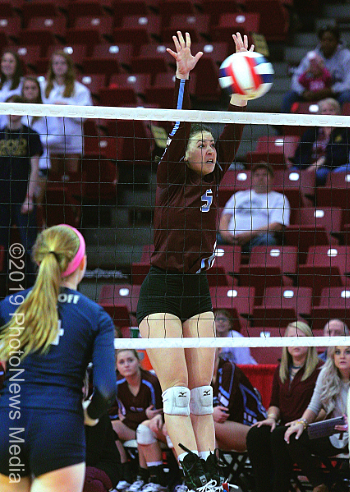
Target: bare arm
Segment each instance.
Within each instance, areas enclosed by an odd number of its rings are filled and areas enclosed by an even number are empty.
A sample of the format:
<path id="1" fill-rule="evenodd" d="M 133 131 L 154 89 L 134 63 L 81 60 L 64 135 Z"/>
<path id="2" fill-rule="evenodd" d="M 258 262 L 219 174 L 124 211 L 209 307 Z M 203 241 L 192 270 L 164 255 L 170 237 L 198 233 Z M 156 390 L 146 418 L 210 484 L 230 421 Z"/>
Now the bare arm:
<path id="1" fill-rule="evenodd" d="M 229 230 L 228 228 L 230 221 L 232 217 L 232 214 L 224 213 L 221 216 L 219 226 L 219 231 L 224 241 L 230 244 L 234 244 L 235 237 L 234 236 Z"/>
<path id="2" fill-rule="evenodd" d="M 32 212 L 33 208 L 34 208 L 33 199 L 38 180 L 39 160 L 39 156 L 33 156 L 31 159 L 31 169 L 30 176 L 28 184 L 26 197 L 22 205 L 21 210 L 21 214 L 26 214 Z"/>

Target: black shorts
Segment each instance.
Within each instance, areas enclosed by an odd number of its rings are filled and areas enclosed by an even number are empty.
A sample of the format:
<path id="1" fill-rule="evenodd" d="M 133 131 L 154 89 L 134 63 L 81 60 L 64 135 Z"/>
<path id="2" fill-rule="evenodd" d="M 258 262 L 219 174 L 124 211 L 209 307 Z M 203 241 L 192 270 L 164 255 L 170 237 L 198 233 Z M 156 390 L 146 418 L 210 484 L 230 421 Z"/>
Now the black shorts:
<path id="1" fill-rule="evenodd" d="M 141 287 L 136 316 L 139 324 L 147 316 L 151 314 L 162 313 L 167 313 L 175 315 L 183 322 L 198 314 L 205 312 L 212 311 L 212 305 L 206 272 L 195 274 L 183 274 L 163 270 L 157 267 L 151 266 L 150 270 Z"/>
<path id="2" fill-rule="evenodd" d="M 69 411 L 42 409 L 29 409 L 21 408 L 17 414 L 20 418 L 10 419 L 17 416 L 7 408 L 0 408 L 0 473 L 8 477 L 12 473 L 21 477 L 32 475 L 37 477 L 46 473 L 62 468 L 85 462 L 85 439 L 83 415 Z"/>

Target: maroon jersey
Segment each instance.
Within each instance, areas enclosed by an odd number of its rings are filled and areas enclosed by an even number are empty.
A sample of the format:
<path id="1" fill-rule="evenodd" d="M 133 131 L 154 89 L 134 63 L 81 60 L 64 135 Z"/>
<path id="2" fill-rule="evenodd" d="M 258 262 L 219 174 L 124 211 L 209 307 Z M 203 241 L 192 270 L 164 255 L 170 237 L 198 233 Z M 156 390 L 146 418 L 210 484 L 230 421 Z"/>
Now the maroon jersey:
<path id="1" fill-rule="evenodd" d="M 227 124 L 224 129 L 216 144 L 218 161 L 213 172 L 205 176 L 201 176 L 189 168 L 184 161 L 191 124 L 184 122 L 177 122 L 170 136 L 171 140 L 158 166 L 156 200 L 154 216 L 154 241 L 155 249 L 151 259 L 151 264 L 164 270 L 182 273 L 198 273 L 211 267 L 214 259 L 213 253 L 216 241 L 217 221 L 217 199 L 218 187 L 225 173 L 233 161 L 242 136 L 243 125 Z M 188 81 L 177 79 L 175 87 L 176 109 L 190 109 L 190 103 Z M 238 109 L 230 104 L 229 111 Z"/>
<path id="2" fill-rule="evenodd" d="M 304 373 L 304 368 L 300 369 L 290 383 L 289 377 L 283 384 L 281 381 L 279 375 L 279 366 L 277 367 L 274 375 L 270 405 L 278 407 L 280 411 L 280 418 L 282 424 L 296 420 L 302 415 L 307 408 L 310 402 L 313 393 L 317 378 L 324 361 L 320 361 L 311 375 L 306 380 L 302 381 L 301 380 Z"/>
<path id="3" fill-rule="evenodd" d="M 146 413 L 146 409 L 153 404 L 154 409 L 162 409 L 162 394 L 160 384 L 157 377 L 148 371 L 141 369 L 141 382 L 140 389 L 137 395 L 133 395 L 130 390 L 126 379 L 122 376 L 118 376 L 117 381 L 117 396 L 116 403 L 109 412 L 111 418 L 117 418 L 119 409 L 125 417 L 123 423 L 128 427 L 134 430 L 136 430 L 139 424 L 148 419 Z"/>
<path id="4" fill-rule="evenodd" d="M 228 420 L 251 426 L 258 421 L 266 419 L 266 411 L 262 404 L 259 396 L 253 387 L 247 376 L 243 372 L 240 368 L 230 361 L 220 359 L 216 381 L 213 386 L 214 404 L 216 406 L 220 405 L 226 407 L 229 413 Z"/>

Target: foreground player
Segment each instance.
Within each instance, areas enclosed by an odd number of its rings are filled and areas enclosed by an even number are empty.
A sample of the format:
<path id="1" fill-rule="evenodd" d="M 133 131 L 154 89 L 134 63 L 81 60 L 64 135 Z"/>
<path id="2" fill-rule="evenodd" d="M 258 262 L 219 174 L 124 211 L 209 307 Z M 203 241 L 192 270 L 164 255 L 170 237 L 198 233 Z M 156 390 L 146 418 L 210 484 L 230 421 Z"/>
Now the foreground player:
<path id="1" fill-rule="evenodd" d="M 216 145 L 210 128 L 177 122 L 170 136 L 170 142 L 159 164 L 157 175 L 157 188 L 154 227 L 155 241 L 155 250 L 152 256 L 150 271 L 142 286 L 138 305 L 137 314 L 141 335 L 145 338 L 184 337 L 215 337 L 215 326 L 206 271 L 213 264 L 216 235 L 217 203 L 217 187 L 233 160 L 241 138 L 243 126 L 227 124 Z M 163 406 L 167 430 L 185 474 L 187 487 L 192 490 L 212 490 L 221 488 L 222 481 L 213 452 L 215 445 L 213 415 L 213 395 L 210 383 L 212 379 L 215 349 L 209 348 L 185 349 L 152 349 L 148 351 L 151 363 L 160 381 L 163 392 Z M 173 38 L 176 51 L 166 50 L 176 59 L 176 109 L 189 108 L 189 75 L 202 55 L 201 51 L 192 57 L 190 36 L 187 32 L 184 38 L 180 31 Z M 237 51 L 247 51 L 248 41 L 238 33 L 233 36 Z M 231 97 L 230 111 L 234 110 L 233 103 L 244 107 L 247 102 Z"/>
<path id="2" fill-rule="evenodd" d="M 84 275 L 86 262 L 84 238 L 77 230 L 66 225 L 58 225 L 43 231 L 38 237 L 34 247 L 34 259 L 39 266 L 37 280 L 32 290 L 19 292 L 6 298 L 0 305 L 0 360 L 7 360 L 7 373 L 0 399 L 0 492 L 82 492 L 85 469 L 85 448 L 84 425 L 95 425 L 115 397 L 116 378 L 114 368 L 114 329 L 113 322 L 103 309 L 77 291 L 77 287 Z M 85 372 L 90 359 L 93 363 L 94 394 L 88 407 L 82 407 L 82 389 Z"/>

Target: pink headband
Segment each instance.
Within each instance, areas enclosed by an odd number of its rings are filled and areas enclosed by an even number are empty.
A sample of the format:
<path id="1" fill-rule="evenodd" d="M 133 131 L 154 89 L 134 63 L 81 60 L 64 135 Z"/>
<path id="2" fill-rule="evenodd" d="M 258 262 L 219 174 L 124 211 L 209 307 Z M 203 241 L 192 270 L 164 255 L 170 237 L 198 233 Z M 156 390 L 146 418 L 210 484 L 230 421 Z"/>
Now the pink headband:
<path id="1" fill-rule="evenodd" d="M 67 268 L 61 275 L 62 279 L 68 276 L 74 272 L 77 269 L 81 262 L 85 254 L 86 249 L 84 237 L 82 235 L 77 229 L 69 225 L 65 224 L 59 224 L 59 226 L 64 226 L 69 228 L 74 231 L 77 235 L 79 239 L 80 244 L 77 252 L 75 256 L 71 262 L 69 264 Z"/>

